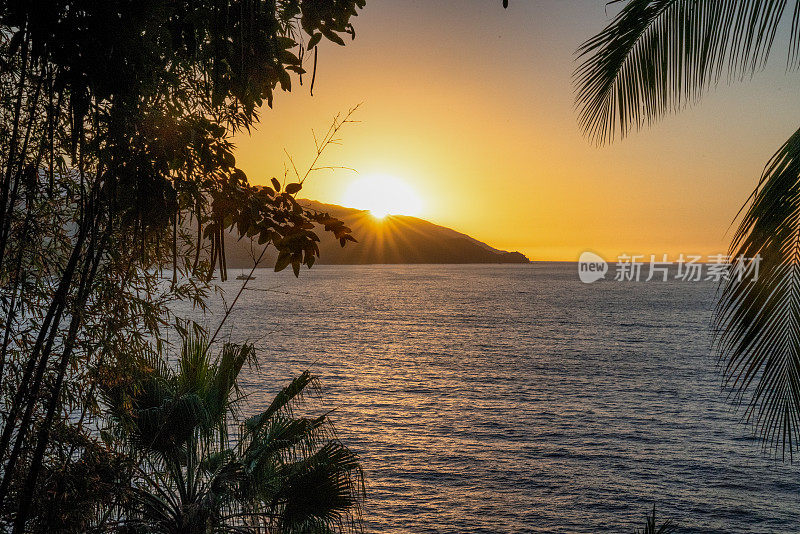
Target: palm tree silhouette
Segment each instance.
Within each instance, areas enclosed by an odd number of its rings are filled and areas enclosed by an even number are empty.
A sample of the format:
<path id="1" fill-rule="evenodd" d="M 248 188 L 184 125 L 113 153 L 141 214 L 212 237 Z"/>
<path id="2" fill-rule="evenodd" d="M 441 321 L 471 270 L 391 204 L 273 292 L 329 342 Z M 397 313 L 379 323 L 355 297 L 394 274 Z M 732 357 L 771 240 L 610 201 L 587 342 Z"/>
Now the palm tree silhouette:
<path id="1" fill-rule="evenodd" d="M 135 459 L 129 493 L 120 509 L 118 522 L 124 531 L 174 534 L 343 532 L 360 530 L 360 504 L 363 497 L 363 476 L 356 456 L 335 438 L 326 416 L 303 418 L 292 416 L 292 409 L 315 379 L 305 371 L 279 393 L 267 409 L 237 426 L 239 403 L 243 399 L 236 382 L 243 365 L 254 358 L 252 346 L 226 344 L 217 358 L 208 357 L 209 347 L 204 337 L 185 337 L 177 366 L 156 354 L 143 355 L 131 374 L 121 379 L 118 373 L 103 388 L 103 400 L 110 409 L 112 425 L 103 433 L 106 440 Z"/>
<path id="2" fill-rule="evenodd" d="M 745 79 L 764 67 L 776 41 L 780 24 L 790 21 L 791 31 L 784 43 L 790 69 L 800 65 L 800 1 L 789 9 L 785 0 L 629 0 L 603 31 L 583 44 L 579 51 L 582 62 L 575 73 L 580 124 L 589 138 L 598 143 L 610 142 L 700 98 L 706 89 L 724 79 L 731 81 Z M 758 279 L 723 281 L 715 315 L 715 348 L 723 363 L 724 382 L 766 445 L 785 456 L 800 444 L 800 227 L 800 129 L 777 152 L 767 164 L 754 192 L 740 211 L 741 220 L 730 247 L 731 257 L 763 258 Z"/>

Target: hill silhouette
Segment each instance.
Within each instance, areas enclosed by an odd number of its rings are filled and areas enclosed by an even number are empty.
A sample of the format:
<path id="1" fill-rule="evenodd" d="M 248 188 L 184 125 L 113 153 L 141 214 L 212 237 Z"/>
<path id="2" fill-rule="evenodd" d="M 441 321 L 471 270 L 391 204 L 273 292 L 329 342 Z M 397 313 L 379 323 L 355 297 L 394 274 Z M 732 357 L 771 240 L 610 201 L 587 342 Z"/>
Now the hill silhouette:
<path id="1" fill-rule="evenodd" d="M 334 265 L 357 264 L 437 264 L 502 263 L 529 263 L 529 259 L 521 253 L 498 250 L 467 235 L 416 217 L 393 215 L 378 220 L 366 211 L 303 199 L 299 201 L 305 208 L 325 212 L 344 221 L 353 231 L 358 243 L 348 243 L 345 248 L 325 233 L 321 231 L 320 257 L 316 263 Z M 228 268 L 245 268 L 252 267 L 254 246 L 247 240 L 238 240 L 230 234 L 225 242 Z M 262 265 L 269 266 L 274 265 L 275 255 L 268 256 Z"/>

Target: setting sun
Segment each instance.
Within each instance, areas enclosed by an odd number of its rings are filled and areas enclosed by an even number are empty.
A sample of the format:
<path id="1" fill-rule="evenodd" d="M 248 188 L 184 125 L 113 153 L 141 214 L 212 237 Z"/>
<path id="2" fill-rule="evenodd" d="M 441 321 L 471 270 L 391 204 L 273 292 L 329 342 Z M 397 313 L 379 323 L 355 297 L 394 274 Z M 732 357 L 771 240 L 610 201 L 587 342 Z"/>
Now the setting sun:
<path id="1" fill-rule="evenodd" d="M 351 184 L 344 193 L 342 202 L 345 206 L 369 211 L 375 218 L 383 218 L 388 215 L 418 215 L 422 207 L 422 202 L 414 190 L 407 184 L 393 177 L 384 175 L 373 175 L 359 179 Z"/>

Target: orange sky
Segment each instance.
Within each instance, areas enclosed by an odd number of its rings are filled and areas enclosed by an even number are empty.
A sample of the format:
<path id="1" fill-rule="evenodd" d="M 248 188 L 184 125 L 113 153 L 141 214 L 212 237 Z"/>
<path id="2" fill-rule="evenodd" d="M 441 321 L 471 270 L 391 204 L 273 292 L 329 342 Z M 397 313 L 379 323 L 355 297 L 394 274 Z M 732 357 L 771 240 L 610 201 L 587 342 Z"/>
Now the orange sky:
<path id="1" fill-rule="evenodd" d="M 800 73 L 785 73 L 783 48 L 776 44 L 772 65 L 751 82 L 720 87 L 697 105 L 611 146 L 600 148 L 588 144 L 577 126 L 571 79 L 577 45 L 607 24 L 604 2 L 593 0 L 512 1 L 509 10 L 502 9 L 500 0 L 440 0 L 436 2 L 371 0 L 356 21 L 357 38 L 343 49 L 329 42 L 322 45 L 314 97 L 309 96 L 307 86 L 276 97 L 275 110 L 264 109 L 261 126 L 251 137 L 237 136 L 238 163 L 254 183 L 266 183 L 271 176 L 282 176 L 287 149 L 301 168 L 307 166 L 314 150 L 311 130 L 324 131 L 335 114 L 363 102 L 357 117 L 361 122 L 342 131 L 342 144 L 327 152 L 324 164 L 356 168 L 361 176 L 386 173 L 409 184 L 424 199 L 423 218 L 462 231 L 498 248 L 521 251 L 534 260 L 575 260 L 583 250 L 592 250 L 612 260 L 622 253 L 714 254 L 727 249 L 730 222 L 753 187 L 765 162 L 800 124 L 797 90 Z M 348 185 L 360 176 L 348 170 L 322 171 L 308 179 L 301 196 L 339 204 Z"/>

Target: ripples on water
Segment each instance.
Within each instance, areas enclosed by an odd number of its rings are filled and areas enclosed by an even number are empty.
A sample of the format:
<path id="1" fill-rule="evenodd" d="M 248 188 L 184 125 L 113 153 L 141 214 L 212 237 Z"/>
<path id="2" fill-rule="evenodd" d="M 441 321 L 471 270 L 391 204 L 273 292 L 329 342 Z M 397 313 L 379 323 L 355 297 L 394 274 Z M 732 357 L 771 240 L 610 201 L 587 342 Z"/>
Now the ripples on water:
<path id="1" fill-rule="evenodd" d="M 323 379 L 323 396 L 308 408 L 313 412 L 337 406 L 334 418 L 340 437 L 362 457 L 367 478 L 366 531 L 381 533 L 632 532 L 655 501 L 660 515 L 672 517 L 688 532 L 800 532 L 800 469 L 767 458 L 721 395 L 719 374 L 709 351 L 709 325 L 715 289 L 711 283 L 579 283 L 575 265 L 538 263 L 528 266 L 318 266 L 295 279 L 289 274 L 259 270 L 249 287 L 279 291 L 245 291 L 231 319 L 230 339 L 256 342 L 263 365 L 243 378 L 252 411 L 265 406 L 283 384 L 308 366 Z M 229 300 L 241 282 L 225 282 Z"/>

